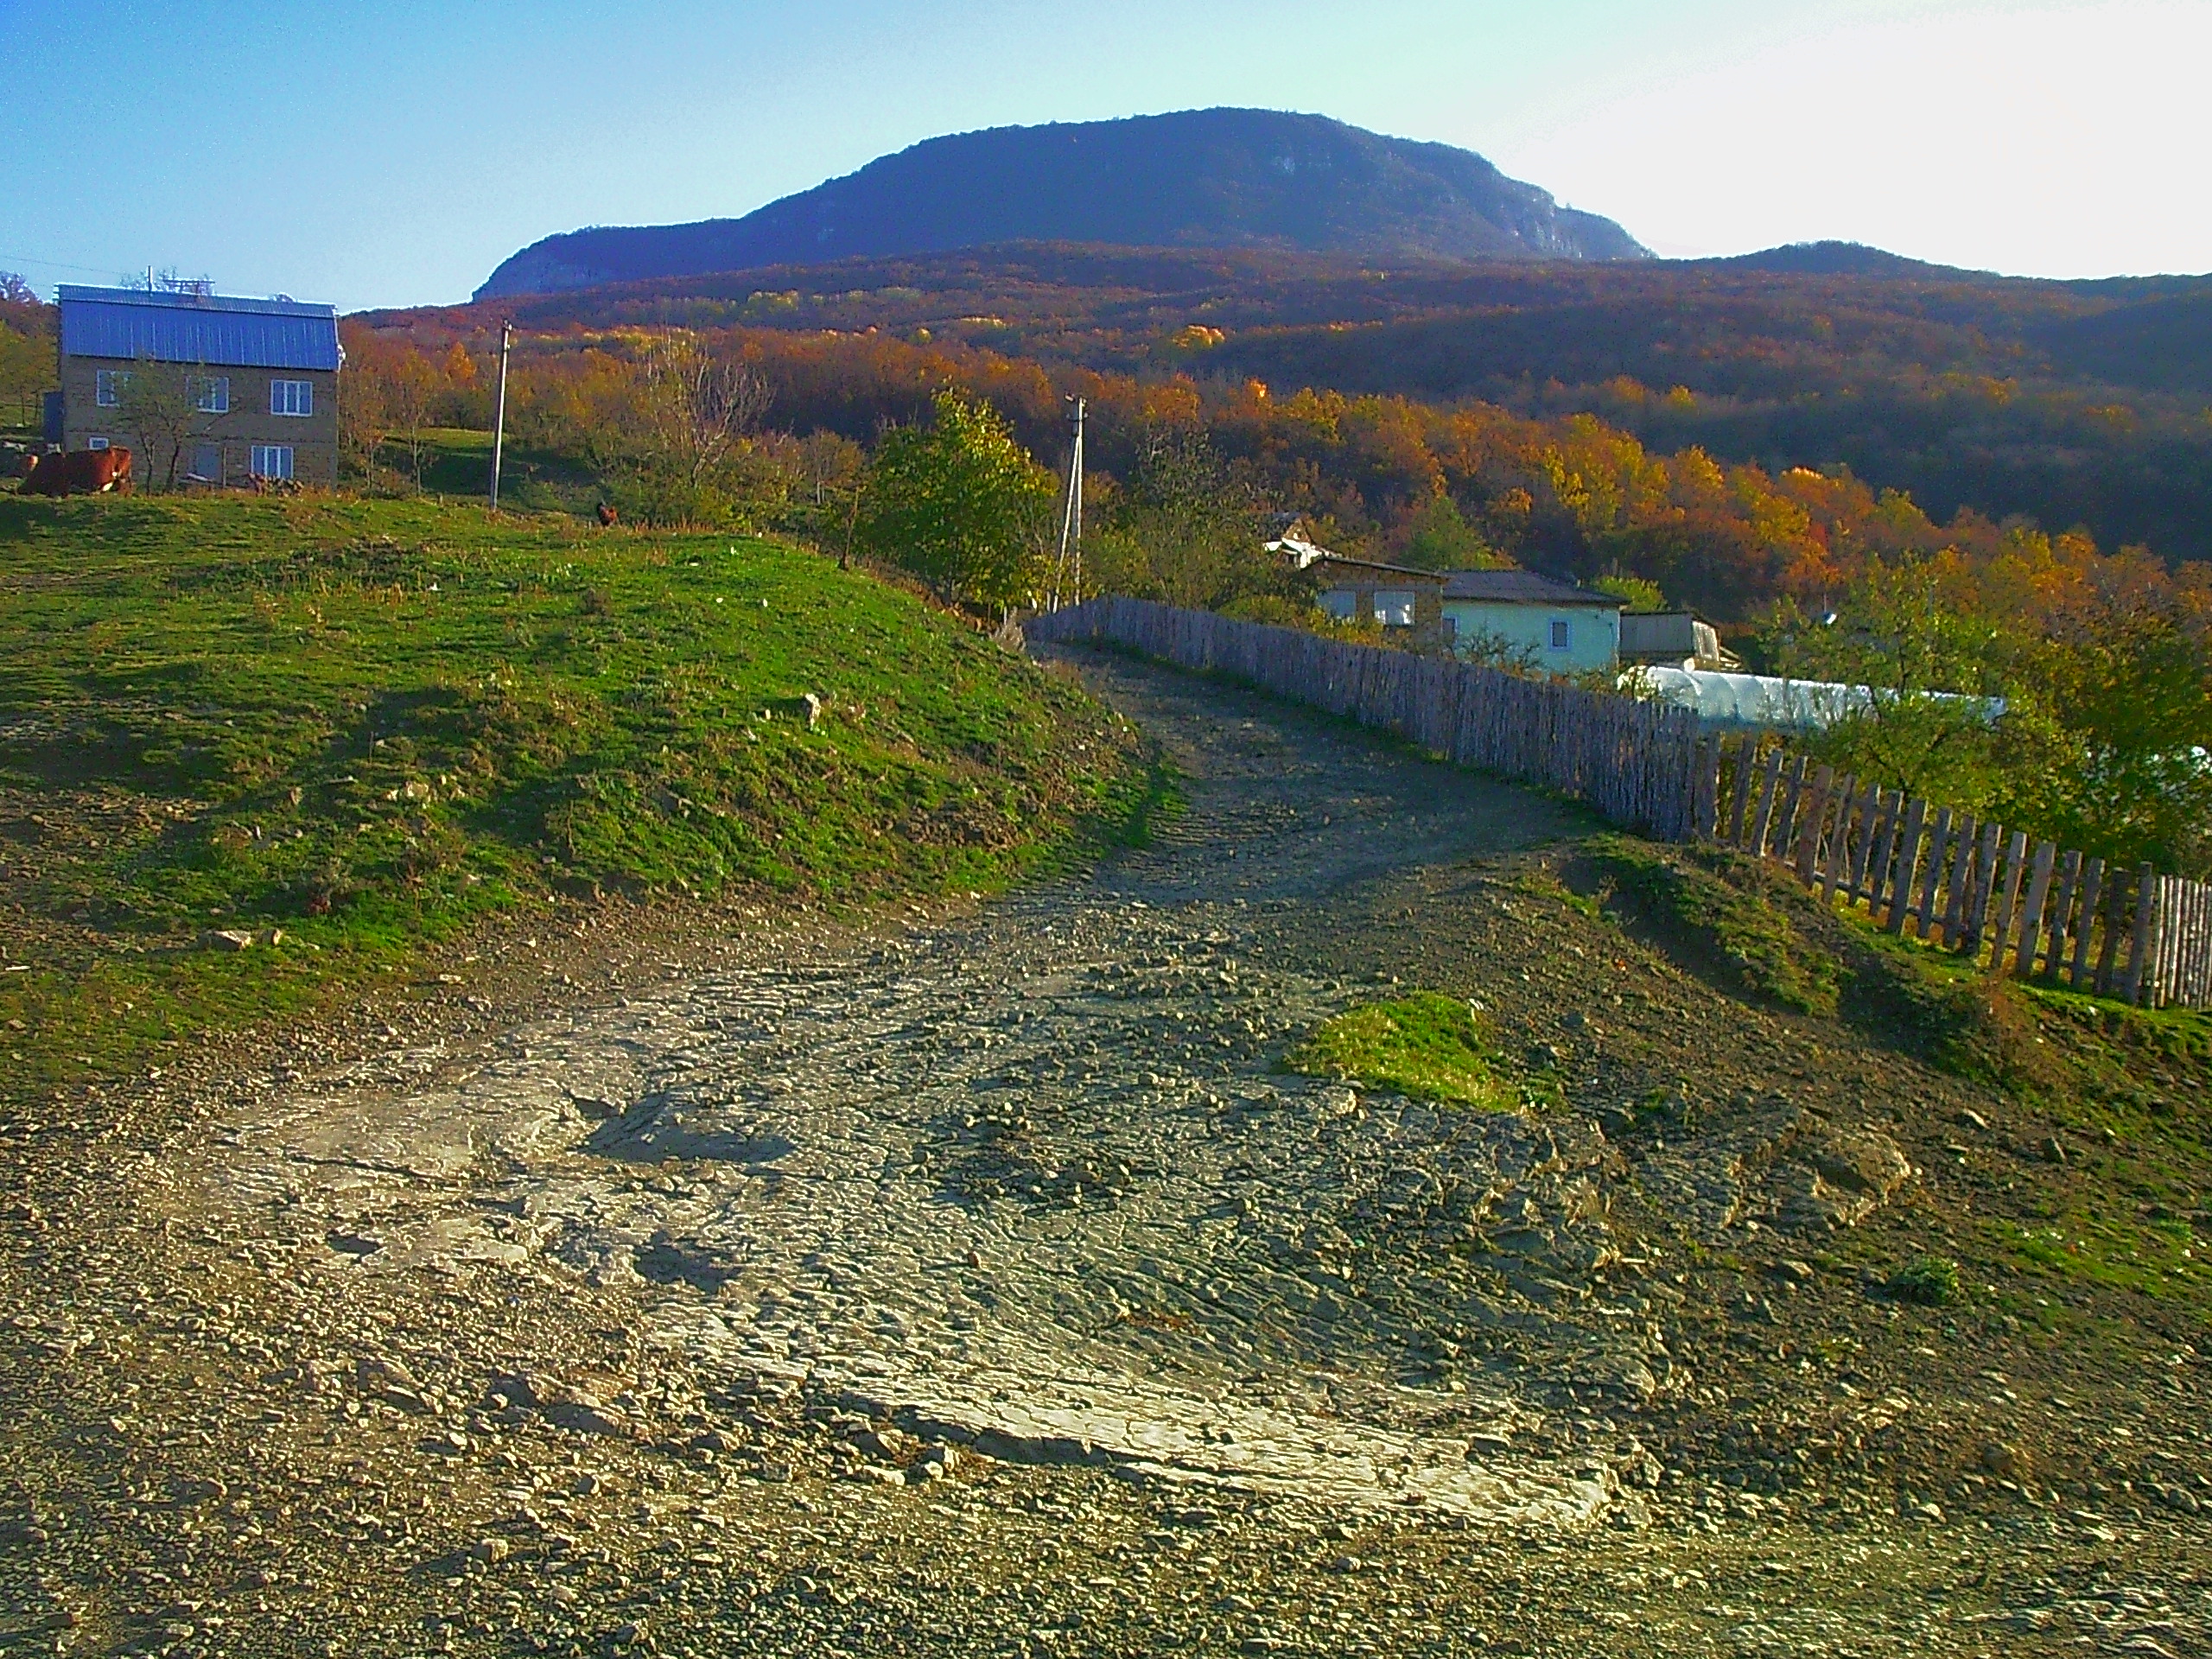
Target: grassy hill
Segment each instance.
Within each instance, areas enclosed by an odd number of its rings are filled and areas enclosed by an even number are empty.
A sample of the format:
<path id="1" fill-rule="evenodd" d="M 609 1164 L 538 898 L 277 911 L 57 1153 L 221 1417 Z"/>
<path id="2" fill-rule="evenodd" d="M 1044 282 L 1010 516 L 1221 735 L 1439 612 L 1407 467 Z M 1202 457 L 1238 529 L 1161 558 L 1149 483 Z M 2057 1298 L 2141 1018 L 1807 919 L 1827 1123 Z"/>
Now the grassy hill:
<path id="1" fill-rule="evenodd" d="M 0 495 L 0 1053 L 10 1095 L 142 1061 L 194 1030 L 305 1010 L 497 912 L 598 893 L 756 892 L 842 901 L 1000 885 L 1115 817 L 1133 778 L 1127 731 L 1077 690 L 896 588 L 791 547 L 716 537 L 650 536 L 423 500 L 97 499 L 54 503 Z"/>

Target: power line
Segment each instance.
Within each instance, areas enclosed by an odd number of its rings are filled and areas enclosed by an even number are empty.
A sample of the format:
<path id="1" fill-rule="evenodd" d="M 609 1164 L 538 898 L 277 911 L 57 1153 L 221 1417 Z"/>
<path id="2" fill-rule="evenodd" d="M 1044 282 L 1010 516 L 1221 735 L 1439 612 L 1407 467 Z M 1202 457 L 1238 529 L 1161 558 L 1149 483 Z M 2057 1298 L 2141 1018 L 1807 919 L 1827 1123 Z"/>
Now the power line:
<path id="1" fill-rule="evenodd" d="M 29 266 L 35 268 L 73 271 L 81 274 L 99 275 L 112 277 L 118 274 L 112 267 L 94 268 L 0 252 L 0 263 L 11 266 Z"/>

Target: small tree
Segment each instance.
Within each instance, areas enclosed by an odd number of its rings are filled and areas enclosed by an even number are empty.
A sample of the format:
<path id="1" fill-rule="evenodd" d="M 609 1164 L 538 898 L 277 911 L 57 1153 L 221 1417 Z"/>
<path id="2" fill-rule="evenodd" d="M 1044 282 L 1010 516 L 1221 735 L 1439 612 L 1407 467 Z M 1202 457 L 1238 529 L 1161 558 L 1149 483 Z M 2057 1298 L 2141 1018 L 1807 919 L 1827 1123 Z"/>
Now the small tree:
<path id="1" fill-rule="evenodd" d="M 937 395 L 930 426 L 894 428 L 884 435 L 869 470 L 859 528 L 861 545 L 924 578 L 944 596 L 1003 611 L 1033 596 L 1042 566 L 1039 528 L 1049 517 L 1054 495 L 1053 480 L 1016 442 L 1006 421 L 985 401 L 970 402 L 950 389 Z"/>
<path id="2" fill-rule="evenodd" d="M 390 434 L 392 417 L 385 380 L 371 362 L 364 360 L 350 365 L 340 384 L 338 407 L 339 442 L 344 455 L 367 477 L 372 477 L 378 454 Z"/>
<path id="3" fill-rule="evenodd" d="M 410 345 L 385 364 L 378 389 L 387 408 L 391 429 L 401 435 L 408 452 L 414 484 L 418 490 L 423 486 L 426 429 L 432 423 L 433 413 L 442 387 L 437 370 L 418 349 Z"/>
<path id="4" fill-rule="evenodd" d="M 186 446 L 207 427 L 193 382 L 199 377 L 181 365 L 139 359 L 118 389 L 117 426 L 131 438 L 133 449 L 146 461 L 139 474 L 149 483 L 158 474 L 164 489 L 175 487 Z"/>
<path id="5" fill-rule="evenodd" d="M 741 360 L 712 356 L 691 335 L 675 334 L 655 339 L 640 359 L 639 378 L 640 433 L 648 458 L 696 492 L 751 433 L 772 401 L 772 387 Z"/>
<path id="6" fill-rule="evenodd" d="M 1616 572 L 1599 578 L 1590 584 L 1593 590 L 1620 600 L 1631 613 L 1657 613 L 1667 609 L 1663 592 L 1658 584 L 1647 579 Z"/>
<path id="7" fill-rule="evenodd" d="M 1403 540 L 1396 556 L 1411 568 L 1440 571 L 1503 569 L 1511 563 L 1497 551 L 1476 528 L 1468 524 L 1453 498 L 1440 488 L 1412 512 L 1402 526 Z"/>

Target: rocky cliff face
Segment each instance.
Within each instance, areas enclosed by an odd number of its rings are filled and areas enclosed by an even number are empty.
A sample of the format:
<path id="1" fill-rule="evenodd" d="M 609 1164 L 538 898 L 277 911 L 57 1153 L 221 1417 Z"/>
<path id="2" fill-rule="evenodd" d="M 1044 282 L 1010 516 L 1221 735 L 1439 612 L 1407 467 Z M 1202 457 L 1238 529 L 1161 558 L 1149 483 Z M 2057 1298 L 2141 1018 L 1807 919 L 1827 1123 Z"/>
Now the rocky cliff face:
<path id="1" fill-rule="evenodd" d="M 548 238 L 505 260 L 475 296 L 480 299 L 776 264 L 923 252 L 1016 241 L 1062 241 L 1139 246 L 1269 247 L 1386 257 L 1637 259 L 1649 254 L 1615 222 L 1560 207 L 1545 190 L 1507 177 L 1478 155 L 1449 146 L 1383 137 L 1319 117 L 1225 108 L 1106 122 L 998 129 L 932 139 L 741 218 L 670 226 L 592 228 Z"/>

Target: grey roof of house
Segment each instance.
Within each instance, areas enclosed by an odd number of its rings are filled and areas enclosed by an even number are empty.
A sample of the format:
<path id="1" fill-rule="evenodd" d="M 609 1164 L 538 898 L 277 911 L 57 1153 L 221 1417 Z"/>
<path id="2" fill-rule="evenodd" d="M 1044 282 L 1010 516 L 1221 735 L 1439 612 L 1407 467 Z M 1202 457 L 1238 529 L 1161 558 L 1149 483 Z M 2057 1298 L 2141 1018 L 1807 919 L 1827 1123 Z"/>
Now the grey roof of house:
<path id="1" fill-rule="evenodd" d="M 1456 571 L 1447 576 L 1443 591 L 1443 599 L 1551 607 L 1577 606 L 1622 609 L 1623 601 L 1609 594 L 1562 582 L 1525 569 Z"/>
<path id="2" fill-rule="evenodd" d="M 283 300 L 264 300 L 65 285 L 59 292 L 63 352 L 73 356 L 205 365 L 335 372 L 340 357 L 335 308 Z"/>
<path id="3" fill-rule="evenodd" d="M 1332 553 L 1324 552 L 1311 568 L 1323 568 L 1334 566 L 1357 572 L 1375 572 L 1393 579 L 1406 579 L 1419 583 L 1436 583 L 1444 580 L 1440 573 Z"/>

